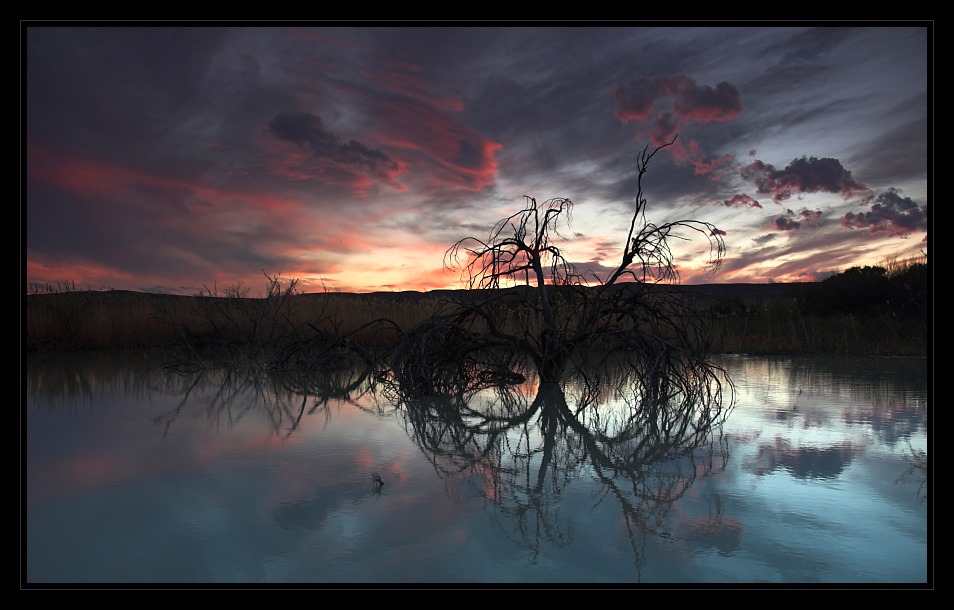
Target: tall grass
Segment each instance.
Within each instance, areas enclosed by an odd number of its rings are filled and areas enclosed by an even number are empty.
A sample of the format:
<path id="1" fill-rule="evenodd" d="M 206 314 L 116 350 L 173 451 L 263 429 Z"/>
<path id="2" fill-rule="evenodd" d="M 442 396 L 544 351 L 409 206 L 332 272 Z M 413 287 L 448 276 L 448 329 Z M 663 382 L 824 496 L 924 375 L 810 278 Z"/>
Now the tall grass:
<path id="1" fill-rule="evenodd" d="M 30 351 L 173 347 L 184 343 L 204 347 L 227 343 L 265 347 L 272 341 L 309 337 L 321 332 L 328 336 L 346 336 L 358 343 L 371 347 L 387 347 L 395 340 L 397 332 L 408 330 L 433 314 L 441 304 L 442 298 L 424 293 L 365 295 L 338 293 L 276 293 L 263 297 L 214 296 L 209 294 L 192 296 L 162 295 L 121 291 L 77 291 L 68 290 L 27 294 L 24 321 L 24 347 Z M 394 324 L 373 323 L 385 319 Z"/>
<path id="2" fill-rule="evenodd" d="M 170 330 L 154 322 L 158 299 L 156 295 L 128 292 L 71 291 L 27 295 L 24 324 L 26 350 L 34 351 L 160 347 L 176 340 Z M 177 297 L 161 297 L 169 300 Z"/>
<path id="3" fill-rule="evenodd" d="M 889 311 L 851 312 L 822 315 L 808 312 L 802 301 L 793 297 L 775 300 L 728 302 L 708 313 L 712 316 L 710 327 L 715 351 L 725 353 L 770 354 L 830 354 L 926 357 L 928 348 L 928 336 L 923 321 L 904 319 Z"/>
<path id="4" fill-rule="evenodd" d="M 161 295 L 122 291 L 82 291 L 70 286 L 49 287 L 27 294 L 23 330 L 24 347 L 30 351 L 148 348 L 224 349 L 250 357 L 269 348 L 301 353 L 313 348 L 345 345 L 389 349 L 416 326 L 445 309 L 447 295 L 417 292 L 358 294 L 332 292 L 299 294 L 296 283 L 269 278 L 269 288 L 263 297 L 249 297 L 240 285 L 191 296 Z M 710 299 L 695 305 L 708 319 L 710 351 L 726 353 L 776 354 L 828 354 L 926 356 L 929 333 L 923 312 L 914 316 L 886 306 L 851 311 L 818 310 L 816 297 L 794 289 L 784 297 L 756 299 Z M 499 322 L 510 333 L 523 328 L 529 323 L 502 307 Z"/>

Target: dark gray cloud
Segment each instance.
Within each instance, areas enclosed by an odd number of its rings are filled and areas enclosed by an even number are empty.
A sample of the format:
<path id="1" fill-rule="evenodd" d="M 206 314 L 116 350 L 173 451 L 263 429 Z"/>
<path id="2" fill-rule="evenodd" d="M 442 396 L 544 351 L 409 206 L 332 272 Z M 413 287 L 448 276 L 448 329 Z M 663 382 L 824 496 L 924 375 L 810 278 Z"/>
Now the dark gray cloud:
<path id="1" fill-rule="evenodd" d="M 25 38 L 27 61 L 25 67 L 27 111 L 25 121 L 32 140 L 104 159 L 124 160 L 127 164 L 144 157 L 154 159 L 167 153 L 181 155 L 190 151 L 181 145 L 169 153 L 163 142 L 173 128 L 186 122 L 206 105 L 202 82 L 216 52 L 229 36 L 230 28 L 144 27 L 33 27 Z"/>
<path id="2" fill-rule="evenodd" d="M 866 229 L 871 233 L 885 233 L 895 236 L 906 236 L 914 232 L 927 230 L 927 207 L 922 207 L 909 198 L 901 196 L 899 191 L 893 189 L 880 194 L 873 200 L 870 211 L 857 213 L 849 212 L 843 217 L 841 222 L 843 226 L 853 229 Z"/>
<path id="3" fill-rule="evenodd" d="M 872 133 L 870 139 L 862 142 L 849 161 L 857 169 L 854 173 L 863 178 L 874 187 L 882 188 L 889 187 L 923 171 L 929 166 L 928 125 L 923 115 L 923 111 L 919 114 L 918 109 L 924 109 L 928 107 L 926 92 L 920 92 L 906 98 L 895 106 L 887 110 L 881 118 L 888 124 L 897 124 L 897 126 L 884 132 Z"/>
<path id="4" fill-rule="evenodd" d="M 756 184 L 758 194 L 770 195 L 776 204 L 788 199 L 794 194 L 824 192 L 840 194 L 845 199 L 868 192 L 868 188 L 853 179 L 850 171 L 844 168 L 837 159 L 829 158 L 803 157 L 794 160 L 782 170 L 778 170 L 772 165 L 758 160 L 741 168 L 740 174 L 742 178 Z"/>
<path id="5" fill-rule="evenodd" d="M 776 228 L 780 231 L 786 231 L 797 230 L 801 227 L 799 222 L 788 217 L 783 217 L 776 218 L 775 223 Z"/>
<path id="6" fill-rule="evenodd" d="M 775 219 L 775 226 L 778 231 L 790 231 L 799 230 L 803 224 L 811 224 L 821 219 L 823 214 L 820 210 L 812 210 L 804 209 L 796 213 L 791 209 L 786 210 L 787 216 L 780 216 Z"/>
<path id="7" fill-rule="evenodd" d="M 762 208 L 761 204 L 758 201 L 747 195 L 741 194 L 736 194 L 731 199 L 723 201 L 723 205 L 727 207 L 739 207 L 758 208 Z"/>
<path id="8" fill-rule="evenodd" d="M 301 112 L 284 112 L 275 116 L 268 125 L 273 133 L 278 137 L 302 146 L 309 145 L 318 156 L 331 156 L 339 143 L 339 138 L 325 129 L 321 118 L 312 114 Z"/>
<path id="9" fill-rule="evenodd" d="M 372 149 L 365 145 L 352 139 L 347 142 L 342 142 L 339 136 L 325 129 L 322 119 L 317 115 L 301 112 L 282 112 L 275 116 L 268 125 L 275 136 L 303 147 L 307 146 L 316 156 L 329 158 L 339 163 L 366 167 L 369 171 L 382 167 L 393 171 L 397 169 L 398 165 L 383 152 L 377 149 Z"/>

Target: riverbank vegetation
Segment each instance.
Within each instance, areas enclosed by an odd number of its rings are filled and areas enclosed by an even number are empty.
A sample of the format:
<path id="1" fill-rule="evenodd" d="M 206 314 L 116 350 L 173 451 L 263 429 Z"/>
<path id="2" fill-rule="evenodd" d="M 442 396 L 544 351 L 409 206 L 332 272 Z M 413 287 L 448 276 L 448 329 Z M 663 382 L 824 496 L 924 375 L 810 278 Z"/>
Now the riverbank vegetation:
<path id="1" fill-rule="evenodd" d="M 331 292 L 304 294 L 296 292 L 297 283 L 269 277 L 264 297 L 249 297 L 246 289 L 238 285 L 193 296 L 164 295 L 126 291 L 84 291 L 68 285 L 36 287 L 27 295 L 21 324 L 23 348 L 30 351 L 169 348 L 186 344 L 196 348 L 243 346 L 260 349 L 298 342 L 303 347 L 309 342 L 338 338 L 363 348 L 387 348 L 400 336 L 445 308 L 448 302 L 464 297 L 468 291 L 403 292 L 358 294 Z M 713 350 L 722 353 L 773 354 L 831 354 L 926 357 L 931 329 L 928 266 L 920 262 L 900 266 L 852 268 L 820 282 L 763 286 L 761 291 L 753 285 L 679 286 L 678 293 L 706 316 Z"/>
<path id="2" fill-rule="evenodd" d="M 933 326 L 930 303 L 930 280 L 926 263 L 919 262 L 891 267 L 854 267 L 820 282 L 791 284 L 783 297 L 764 299 L 726 298 L 709 306 L 719 351 L 726 353 L 771 354 L 827 354 L 923 357 L 927 355 Z"/>

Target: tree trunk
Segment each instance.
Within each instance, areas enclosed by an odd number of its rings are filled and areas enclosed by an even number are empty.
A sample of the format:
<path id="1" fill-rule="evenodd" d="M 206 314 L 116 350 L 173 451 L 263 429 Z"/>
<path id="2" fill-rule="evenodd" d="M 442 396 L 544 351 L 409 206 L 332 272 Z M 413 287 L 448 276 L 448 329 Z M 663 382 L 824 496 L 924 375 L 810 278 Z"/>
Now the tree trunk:
<path id="1" fill-rule="evenodd" d="M 554 383 L 559 382 L 563 374 L 569 354 L 569 350 L 562 337 L 551 329 L 547 329 L 542 336 L 541 353 L 537 363 L 538 373 L 542 383 Z"/>

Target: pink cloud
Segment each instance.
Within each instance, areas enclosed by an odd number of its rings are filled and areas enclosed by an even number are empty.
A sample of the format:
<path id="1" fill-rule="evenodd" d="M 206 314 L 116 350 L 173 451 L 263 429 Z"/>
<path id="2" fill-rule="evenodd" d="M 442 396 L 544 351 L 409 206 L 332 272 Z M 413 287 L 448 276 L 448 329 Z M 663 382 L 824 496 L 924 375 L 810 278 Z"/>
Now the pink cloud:
<path id="1" fill-rule="evenodd" d="M 714 86 L 698 85 L 693 78 L 678 74 L 667 77 L 648 77 L 635 80 L 628 84 L 617 88 L 614 93 L 617 102 L 616 117 L 624 124 L 634 121 L 648 124 L 649 136 L 654 145 L 659 146 L 672 141 L 684 125 L 692 123 L 725 122 L 736 118 L 742 111 L 741 95 L 737 87 L 727 82 L 721 82 Z M 679 141 L 671 150 L 674 157 L 685 161 L 694 166 L 696 175 L 717 174 L 729 165 L 731 157 L 727 155 L 714 160 L 708 160 L 694 140 L 684 145 Z"/>
<path id="2" fill-rule="evenodd" d="M 376 137 L 392 148 L 418 153 L 419 161 L 416 169 L 423 170 L 427 173 L 426 182 L 435 188 L 447 188 L 477 191 L 494 184 L 498 167 L 495 155 L 503 146 L 488 139 L 472 128 L 427 104 L 412 100 L 393 100 L 376 102 L 376 111 L 382 119 Z"/>
<path id="3" fill-rule="evenodd" d="M 461 112 L 465 108 L 462 99 L 459 95 L 443 92 L 438 92 L 429 84 L 417 77 L 396 72 L 386 73 L 365 73 L 361 74 L 381 88 L 425 102 L 439 109 L 455 112 Z"/>
<path id="4" fill-rule="evenodd" d="M 747 195 L 741 194 L 737 194 L 731 198 L 733 199 L 723 201 L 723 205 L 727 207 L 739 207 L 758 208 L 762 208 L 761 204 L 758 201 Z"/>
<path id="5" fill-rule="evenodd" d="M 157 194 L 199 207 L 216 207 L 220 203 L 241 201 L 251 203 L 253 207 L 266 209 L 270 213 L 295 213 L 300 209 L 299 202 L 266 193 L 258 193 L 246 190 L 221 189 L 193 182 L 171 179 L 98 161 L 31 146 L 27 152 L 27 166 L 29 178 L 90 199 L 92 195 L 110 195 L 123 198 L 134 197 L 146 191 L 151 196 Z"/>
<path id="6" fill-rule="evenodd" d="M 340 92 L 365 104 L 367 114 L 374 117 L 374 128 L 363 136 L 388 148 L 393 158 L 401 158 L 409 177 L 428 188 L 479 191 L 495 182 L 498 168 L 495 154 L 503 148 L 502 144 L 490 140 L 458 118 L 456 114 L 464 109 L 459 97 L 448 92 L 436 91 L 432 86 L 412 75 L 368 73 L 366 77 L 378 87 L 394 94 L 369 96 L 364 90 L 338 82 L 337 86 Z"/>
<path id="7" fill-rule="evenodd" d="M 742 110 L 741 95 L 737 87 L 727 82 L 718 83 L 715 87 L 696 84 L 695 79 L 679 74 L 667 77 L 649 77 L 638 79 L 616 89 L 614 95 L 617 101 L 616 117 L 625 124 L 631 121 L 650 122 L 655 143 L 659 145 L 671 140 L 680 126 L 692 122 L 728 121 L 738 116 Z"/>

